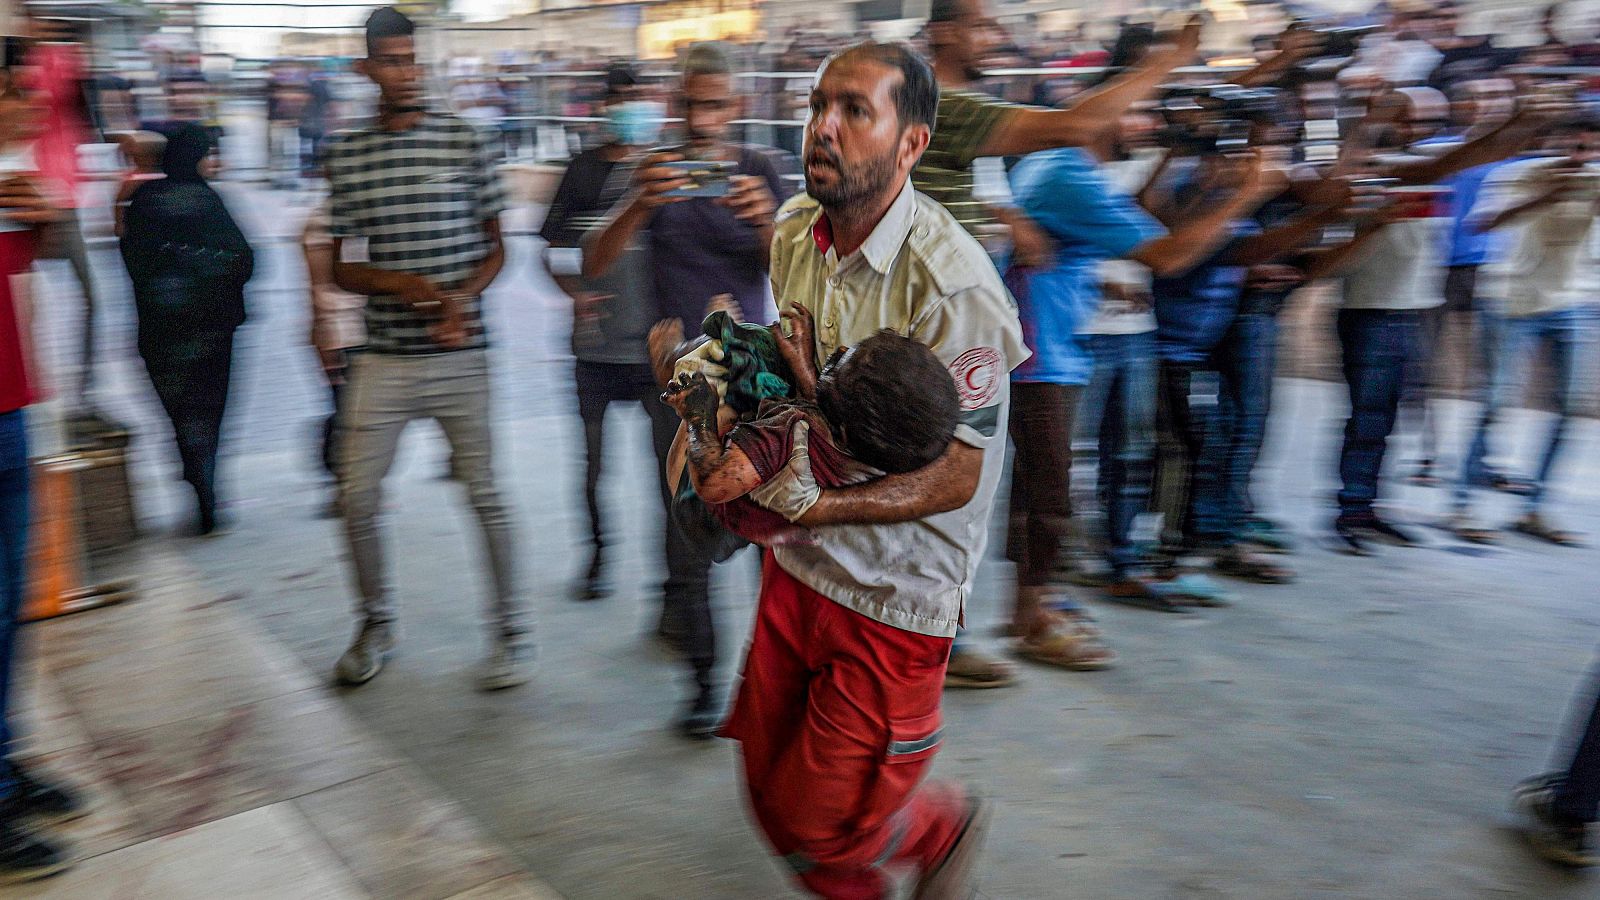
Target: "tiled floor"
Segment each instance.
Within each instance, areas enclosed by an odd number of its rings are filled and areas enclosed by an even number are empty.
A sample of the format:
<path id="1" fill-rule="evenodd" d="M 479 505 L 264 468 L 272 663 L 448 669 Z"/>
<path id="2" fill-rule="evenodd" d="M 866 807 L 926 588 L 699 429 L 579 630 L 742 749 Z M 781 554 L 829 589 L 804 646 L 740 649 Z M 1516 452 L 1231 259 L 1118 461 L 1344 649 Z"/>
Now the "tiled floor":
<path id="1" fill-rule="evenodd" d="M 205 592 L 176 557 L 149 547 L 139 558 L 141 596 L 124 605 L 37 624 L 28 628 L 29 674 L 19 700 L 23 753 L 44 772 L 82 792 L 90 813 L 49 833 L 70 845 L 77 866 L 52 880 L 0 889 L 0 897 L 141 898 L 404 898 L 408 900 L 556 897 L 420 775 L 355 722 L 301 664 L 248 620 Z"/>

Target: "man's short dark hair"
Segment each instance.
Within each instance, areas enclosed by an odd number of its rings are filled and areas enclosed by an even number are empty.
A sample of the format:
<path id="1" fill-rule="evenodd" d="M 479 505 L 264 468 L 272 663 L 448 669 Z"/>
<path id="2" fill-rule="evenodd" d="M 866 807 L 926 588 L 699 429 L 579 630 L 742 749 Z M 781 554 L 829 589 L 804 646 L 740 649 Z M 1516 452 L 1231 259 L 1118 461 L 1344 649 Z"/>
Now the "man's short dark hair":
<path id="1" fill-rule="evenodd" d="M 931 0 L 927 24 L 934 24 L 958 21 L 967 10 L 968 0 Z"/>
<path id="2" fill-rule="evenodd" d="M 951 374 L 926 345 L 885 329 L 860 343 L 848 360 L 818 386 L 817 403 L 832 427 L 843 429 L 844 449 L 856 459 L 891 475 L 915 471 L 935 462 L 945 453 L 955 433 L 959 414 L 959 399 Z"/>
<path id="3" fill-rule="evenodd" d="M 861 55 L 899 71 L 902 79 L 892 94 L 901 127 L 916 124 L 925 124 L 932 130 L 935 126 L 939 101 L 939 88 L 932 69 L 926 60 L 903 42 L 868 42 L 851 46 L 829 57 L 823 64 L 824 69 L 838 59 L 848 56 Z"/>
<path id="4" fill-rule="evenodd" d="M 374 55 L 376 42 L 390 38 L 409 38 L 414 36 L 416 28 L 414 22 L 404 14 L 392 7 L 379 7 L 369 17 L 365 26 L 365 37 L 366 49 L 369 56 Z"/>
<path id="5" fill-rule="evenodd" d="M 631 64 L 621 61 L 610 63 L 607 68 L 605 76 L 605 95 L 608 99 L 618 95 L 628 88 L 636 87 L 640 82 L 637 74 Z"/>

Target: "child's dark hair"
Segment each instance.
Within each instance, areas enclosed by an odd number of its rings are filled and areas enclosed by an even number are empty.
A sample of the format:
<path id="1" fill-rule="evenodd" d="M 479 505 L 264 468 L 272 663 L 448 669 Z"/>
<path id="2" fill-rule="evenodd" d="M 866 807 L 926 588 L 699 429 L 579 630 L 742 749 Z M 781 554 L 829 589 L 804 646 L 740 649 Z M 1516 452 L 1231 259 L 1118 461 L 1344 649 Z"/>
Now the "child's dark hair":
<path id="1" fill-rule="evenodd" d="M 856 459 L 891 475 L 914 471 L 931 464 L 943 455 L 954 435 L 959 413 L 959 400 L 953 379 L 928 346 L 885 329 L 859 344 L 849 358 L 818 385 L 817 400 L 823 414 L 834 428 L 842 431 L 844 449 Z"/>

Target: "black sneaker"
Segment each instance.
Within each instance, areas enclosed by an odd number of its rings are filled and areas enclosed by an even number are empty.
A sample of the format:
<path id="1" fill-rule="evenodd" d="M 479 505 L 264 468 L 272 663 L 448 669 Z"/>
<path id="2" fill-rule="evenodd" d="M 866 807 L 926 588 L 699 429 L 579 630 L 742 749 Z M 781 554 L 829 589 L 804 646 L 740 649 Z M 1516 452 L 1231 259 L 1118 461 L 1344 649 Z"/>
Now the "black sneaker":
<path id="1" fill-rule="evenodd" d="M 1355 519 L 1341 516 L 1335 520 L 1333 527 L 1336 548 L 1341 552 L 1356 556 L 1371 556 L 1371 551 L 1366 544 L 1362 532 Z"/>
<path id="2" fill-rule="evenodd" d="M 1357 521 L 1357 527 L 1368 533 L 1369 536 L 1381 542 L 1402 547 L 1413 547 L 1421 544 L 1416 537 L 1374 515 Z"/>
<path id="3" fill-rule="evenodd" d="M 20 883 L 42 879 L 59 873 L 69 867 L 70 863 L 57 848 L 14 824 L 0 822 L 0 883 Z"/>
<path id="4" fill-rule="evenodd" d="M 681 730 L 686 737 L 697 740 L 707 740 L 715 736 L 720 728 L 723 720 L 722 712 L 716 698 L 715 690 L 707 685 L 697 688 L 697 693 L 679 724 Z"/>
<path id="5" fill-rule="evenodd" d="M 15 785 L 15 792 L 10 801 L 9 815 L 32 817 L 57 823 L 72 821 L 83 817 L 88 811 L 78 797 L 60 786 L 37 779 L 25 768 L 13 760 L 9 765 Z"/>
<path id="6" fill-rule="evenodd" d="M 1534 851 L 1547 860 L 1566 866 L 1585 868 L 1600 864 L 1600 858 L 1588 844 L 1586 824 L 1567 821 L 1558 816 L 1554 807 L 1555 792 L 1561 781 L 1559 776 L 1543 775 L 1524 781 L 1513 790 L 1513 802 L 1516 808 L 1528 818 L 1522 831 Z"/>

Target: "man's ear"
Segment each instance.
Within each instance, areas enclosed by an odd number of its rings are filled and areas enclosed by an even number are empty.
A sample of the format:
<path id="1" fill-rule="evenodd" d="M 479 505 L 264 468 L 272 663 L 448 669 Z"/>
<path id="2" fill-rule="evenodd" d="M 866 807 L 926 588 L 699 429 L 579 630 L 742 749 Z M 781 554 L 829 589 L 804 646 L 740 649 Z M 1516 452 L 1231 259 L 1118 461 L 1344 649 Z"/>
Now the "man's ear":
<path id="1" fill-rule="evenodd" d="M 912 127 L 904 129 L 901 136 L 900 153 L 902 167 L 909 168 L 915 167 L 928 147 L 931 141 L 931 129 L 925 125 L 918 124 Z"/>
<path id="2" fill-rule="evenodd" d="M 367 61 L 365 58 L 352 60 L 351 66 L 352 70 L 357 74 L 367 78 L 371 77 Z"/>
<path id="3" fill-rule="evenodd" d="M 930 23 L 926 26 L 928 42 L 930 47 L 934 47 L 951 42 L 951 29 L 956 28 L 956 23 L 949 21 Z"/>

